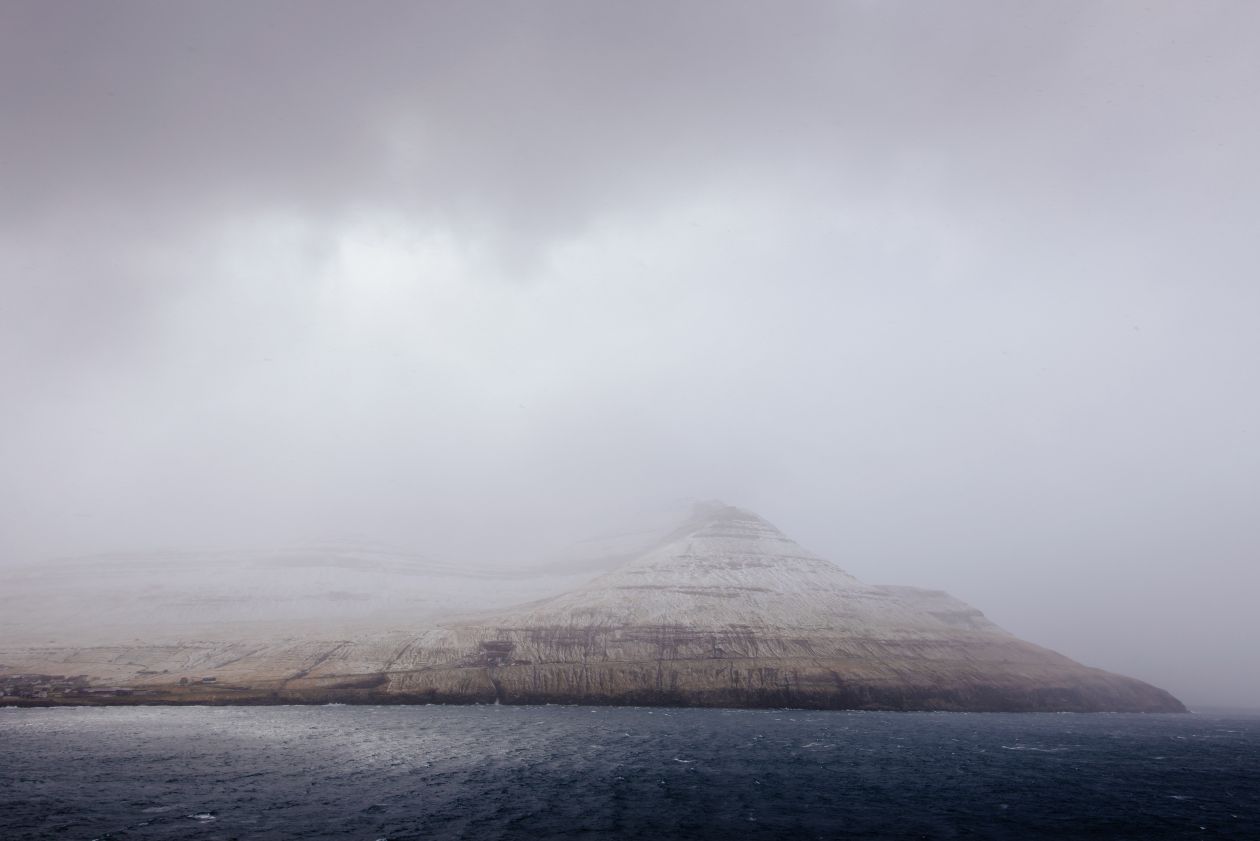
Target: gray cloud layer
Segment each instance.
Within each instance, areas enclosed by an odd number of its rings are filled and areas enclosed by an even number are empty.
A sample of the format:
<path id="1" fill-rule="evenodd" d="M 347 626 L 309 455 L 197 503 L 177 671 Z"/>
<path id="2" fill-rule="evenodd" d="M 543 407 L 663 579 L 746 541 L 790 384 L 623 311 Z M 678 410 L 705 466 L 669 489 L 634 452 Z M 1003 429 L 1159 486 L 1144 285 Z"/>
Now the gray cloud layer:
<path id="1" fill-rule="evenodd" d="M 0 9 L 0 382 L 9 407 L 0 417 L 0 551 L 11 561 L 124 546 L 267 542 L 327 533 L 365 532 L 459 557 L 525 558 L 586 528 L 679 497 L 719 497 L 754 508 L 866 580 L 941 586 L 977 604 L 1006 627 L 1087 661 L 1162 682 L 1192 699 L 1260 703 L 1256 634 L 1260 304 L 1254 269 L 1260 207 L 1260 15 L 1253 4 L 541 3 L 520 4 L 108 3 L 7 2 Z"/>

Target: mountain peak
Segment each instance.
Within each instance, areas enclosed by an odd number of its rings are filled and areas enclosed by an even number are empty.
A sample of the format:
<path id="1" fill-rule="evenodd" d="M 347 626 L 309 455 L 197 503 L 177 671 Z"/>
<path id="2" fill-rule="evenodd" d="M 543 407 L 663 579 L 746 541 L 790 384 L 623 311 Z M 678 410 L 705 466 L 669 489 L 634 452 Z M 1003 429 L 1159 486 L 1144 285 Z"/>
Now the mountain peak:
<path id="1" fill-rule="evenodd" d="M 688 564 L 711 570 L 722 568 L 749 568 L 798 564 L 804 561 L 810 568 L 820 564 L 839 573 L 837 568 L 802 547 L 771 523 L 753 512 L 718 502 L 706 502 L 695 505 L 692 517 L 655 547 L 623 568 L 628 569 L 646 566 L 655 568 Z"/>
<path id="2" fill-rule="evenodd" d="M 1093 669 L 1016 638 L 990 622 L 976 609 L 940 591 L 866 585 L 797 544 L 758 514 L 719 502 L 704 502 L 668 534 L 635 532 L 617 568 L 561 594 L 536 602 L 464 616 L 438 627 L 372 631 L 359 639 L 216 642 L 116 648 L 105 657 L 99 647 L 70 652 L 44 647 L 2 654 L 25 674 L 65 671 L 69 662 L 116 687 L 123 679 L 143 688 L 146 703 L 163 700 L 274 703 L 278 697 L 302 702 L 338 700 L 546 702 L 900 709 L 1183 711 L 1180 701 L 1148 684 Z M 213 683 L 174 683 L 192 664 Z M 376 572 L 371 553 L 355 571 L 356 579 Z M 319 568 L 297 577 L 325 582 L 330 571 Z M 420 580 L 430 586 L 439 579 L 435 572 Z M 327 593 L 344 599 L 351 589 Z"/>
<path id="3" fill-rule="evenodd" d="M 693 505 L 690 518 L 685 525 L 697 528 L 701 528 L 728 525 L 739 527 L 755 526 L 778 531 L 774 526 L 754 512 L 714 500 L 697 502 Z"/>
<path id="4" fill-rule="evenodd" d="M 778 617 L 807 615 L 812 624 L 827 622 L 834 613 L 835 601 L 828 595 L 860 589 L 865 586 L 836 565 L 808 551 L 755 513 L 719 502 L 696 503 L 689 518 L 655 544 L 613 570 L 568 593 L 502 616 L 502 621 L 527 625 L 565 623 L 573 615 L 596 617 L 599 624 L 686 623 L 707 627 L 737 624 L 772 625 Z"/>
<path id="5" fill-rule="evenodd" d="M 789 554 L 796 555 L 809 554 L 774 525 L 754 512 L 715 500 L 697 502 L 693 505 L 689 516 L 668 533 L 653 547 L 649 547 L 650 554 L 664 546 L 687 539 L 701 539 L 726 542 L 728 549 L 742 549 L 761 554 L 766 552 L 768 547 L 756 547 L 756 542 L 763 541 L 794 546 Z"/>

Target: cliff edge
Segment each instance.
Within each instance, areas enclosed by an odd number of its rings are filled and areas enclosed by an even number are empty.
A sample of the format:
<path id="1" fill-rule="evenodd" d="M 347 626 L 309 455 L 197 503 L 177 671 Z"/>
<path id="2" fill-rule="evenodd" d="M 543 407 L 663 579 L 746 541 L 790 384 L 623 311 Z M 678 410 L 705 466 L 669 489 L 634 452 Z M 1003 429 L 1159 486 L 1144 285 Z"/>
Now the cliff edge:
<path id="1" fill-rule="evenodd" d="M 1140 681 L 1089 667 L 1008 634 L 970 606 L 942 592 L 865 584 L 828 561 L 813 555 L 756 514 L 717 503 L 698 505 L 691 518 L 646 550 L 606 574 L 552 598 L 465 618 L 417 632 L 404 630 L 329 641 L 302 639 L 0 650 L 0 690 L 20 677 L 27 692 L 0 697 L 4 703 L 312 703 L 333 701 L 376 703 L 557 703 L 897 710 L 1185 712 L 1182 704 L 1169 693 Z"/>

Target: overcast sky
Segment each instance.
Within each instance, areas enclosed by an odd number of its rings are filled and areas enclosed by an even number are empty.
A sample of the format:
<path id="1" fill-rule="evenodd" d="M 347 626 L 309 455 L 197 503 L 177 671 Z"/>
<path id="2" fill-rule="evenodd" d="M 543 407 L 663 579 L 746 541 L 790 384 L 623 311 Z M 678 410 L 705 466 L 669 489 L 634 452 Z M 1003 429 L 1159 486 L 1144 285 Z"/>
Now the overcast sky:
<path id="1" fill-rule="evenodd" d="M 1088 662 L 1158 682 L 1193 702 L 1260 704 L 1260 283 L 1260 5 L 1250 2 L 1140 3 L 653 3 L 2 2 L 0 25 L 0 559 L 17 564 L 60 554 L 161 546 L 258 545 L 329 535 L 368 534 L 443 557 L 509 562 L 681 498 L 719 498 L 754 510 L 866 581 L 947 588 L 1014 632 Z"/>

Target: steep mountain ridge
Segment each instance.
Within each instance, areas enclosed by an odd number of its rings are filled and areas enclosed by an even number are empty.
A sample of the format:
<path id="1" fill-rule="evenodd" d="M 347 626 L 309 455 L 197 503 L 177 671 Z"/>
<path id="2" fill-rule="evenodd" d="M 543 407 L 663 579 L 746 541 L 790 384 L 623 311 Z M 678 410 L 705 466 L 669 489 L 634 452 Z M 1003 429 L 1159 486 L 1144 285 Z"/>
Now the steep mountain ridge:
<path id="1" fill-rule="evenodd" d="M 811 553 L 756 514 L 716 503 L 700 504 L 688 521 L 639 557 L 568 592 L 515 611 L 510 609 L 496 613 L 498 623 L 528 626 L 591 623 L 598 626 L 637 625 L 679 625 L 701 630 L 727 627 L 787 627 L 841 630 L 848 633 L 899 635 L 924 627 L 997 629 L 976 610 L 938 591 L 864 584 L 838 566 Z"/>
<path id="2" fill-rule="evenodd" d="M 1013 636 L 987 620 L 979 611 L 943 592 L 864 584 L 834 564 L 805 550 L 764 519 L 737 508 L 714 503 L 698 506 L 686 522 L 618 567 L 564 592 L 526 604 L 470 614 L 414 629 L 379 630 L 335 640 L 261 638 L 251 641 L 0 651 L 0 670 L 84 674 L 128 692 L 94 700 L 118 703 L 456 702 L 628 704 L 966 710 L 1184 711 L 1176 698 L 1148 684 L 1085 666 Z"/>

